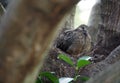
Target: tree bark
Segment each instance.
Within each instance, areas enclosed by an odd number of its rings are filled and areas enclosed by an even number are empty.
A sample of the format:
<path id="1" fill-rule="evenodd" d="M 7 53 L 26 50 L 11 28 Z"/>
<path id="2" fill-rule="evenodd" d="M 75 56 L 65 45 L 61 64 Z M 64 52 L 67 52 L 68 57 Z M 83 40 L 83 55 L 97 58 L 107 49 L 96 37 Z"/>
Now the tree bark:
<path id="1" fill-rule="evenodd" d="M 97 40 L 99 41 L 96 41 L 100 43 L 99 44 L 103 49 L 107 50 L 106 53 L 107 54 L 108 54 L 119 45 L 120 45 L 120 36 L 119 38 L 120 34 L 120 22 L 119 24 L 120 20 L 120 13 L 119 15 L 120 11 L 120 5 L 118 4 L 120 1 L 118 0 L 101 0 L 101 14 L 100 12 L 101 18 L 101 24 L 99 24 L 98 32 L 99 30 Z"/>
<path id="2" fill-rule="evenodd" d="M 75 11 L 76 7 L 74 6 L 67 16 L 64 18 L 64 22 L 62 23 L 61 28 L 59 28 L 57 36 L 54 40 L 53 42 L 53 46 L 51 47 L 53 47 L 58 43 L 60 34 L 62 34 L 64 31 L 73 29 L 74 27 L 74 21 Z M 49 55 L 48 54 L 48 56 L 49 56 Z"/>
<path id="3" fill-rule="evenodd" d="M 120 8 L 118 2 L 119 4 L 119 0 L 98 0 L 98 1 L 94 7 L 93 7 L 91 15 L 89 19 L 88 25 L 90 28 L 88 29 L 91 36 L 93 42 L 98 45 L 100 46 L 100 47 L 99 51 L 102 47 L 103 50 L 100 52 L 97 51 L 96 53 L 103 54 L 107 55 L 120 44 L 120 40 L 119 36 L 120 34 L 120 30 L 119 25 L 120 27 L 119 20 L 120 22 L 119 16 Z"/>
<path id="4" fill-rule="evenodd" d="M 119 65 L 120 61 L 119 61 L 113 65 L 109 67 L 105 70 L 102 72 L 97 76 L 91 79 L 87 82 L 85 83 L 119 83 L 120 81 L 120 74 L 119 69 L 120 71 L 120 66 Z"/>
<path id="5" fill-rule="evenodd" d="M 97 23 L 99 23 L 97 29 L 98 29 L 97 42 L 96 46 L 97 48 L 95 52 L 94 53 L 94 57 L 97 53 L 99 56 L 99 57 L 103 55 L 105 58 L 100 61 L 101 62 L 97 62 L 93 64 L 92 64 L 85 68 L 84 73 L 86 72 L 87 75 L 91 75 L 89 76 L 94 78 L 90 80 L 92 81 L 86 82 L 88 83 L 102 83 L 100 82 L 105 83 L 119 83 L 120 81 L 119 79 L 120 75 L 119 71 L 120 67 L 120 66 L 118 66 L 120 62 L 120 36 L 119 38 L 120 34 L 120 23 L 119 25 L 120 20 L 119 15 L 120 17 L 120 6 L 119 2 L 120 2 L 119 0 L 101 0 L 99 6 L 100 4 L 100 12 L 98 14 L 101 18 L 100 22 Z M 101 75 L 97 75 L 98 73 L 100 74 L 103 70 L 103 73 Z M 93 37 L 95 37 L 94 35 Z M 94 29 L 93 30 L 94 32 Z M 114 64 L 116 65 L 113 65 Z M 110 66 L 112 67 L 109 67 Z M 117 72 L 119 73 L 116 73 Z"/>
<path id="6" fill-rule="evenodd" d="M 1 22 L 0 29 L 0 83 L 34 83 L 39 70 L 41 65 L 42 65 L 43 58 L 45 55 L 46 50 L 47 50 L 52 39 L 56 30 L 57 30 L 58 25 L 63 17 L 70 11 L 74 4 L 75 4 L 80 0 L 69 1 L 71 0 L 63 0 L 65 1 L 57 0 L 58 1 L 50 0 L 35 0 L 31 1 L 27 0 L 12 0 L 9 6 L 8 7 L 7 11 L 3 17 Z"/>
<path id="7" fill-rule="evenodd" d="M 91 36 L 92 42 L 95 43 L 96 43 L 97 39 L 98 27 L 101 22 L 101 15 L 100 17 L 101 9 L 101 1 L 100 0 L 96 0 L 96 3 L 93 7 L 89 18 L 88 23 L 89 28 L 88 29 L 89 33 Z"/>

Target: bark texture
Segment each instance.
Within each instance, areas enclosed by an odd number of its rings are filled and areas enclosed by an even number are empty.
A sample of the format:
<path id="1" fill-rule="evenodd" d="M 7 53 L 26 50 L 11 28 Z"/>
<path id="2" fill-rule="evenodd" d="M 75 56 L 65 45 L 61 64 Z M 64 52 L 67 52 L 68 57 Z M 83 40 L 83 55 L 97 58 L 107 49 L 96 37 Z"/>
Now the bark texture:
<path id="1" fill-rule="evenodd" d="M 0 83 L 34 83 L 39 70 L 41 65 L 42 65 L 43 58 L 45 55 L 46 50 L 47 50 L 56 30 L 57 30 L 58 25 L 63 17 L 64 17 L 73 6 L 75 4 L 80 0 L 77 0 L 52 0 L 31 0 L 33 1 L 25 0 L 12 0 L 9 6 L 8 7 L 7 11 L 3 17 L 0 26 Z"/>
<path id="2" fill-rule="evenodd" d="M 103 53 L 108 54 L 119 45 L 120 45 L 120 13 L 119 15 L 120 11 L 120 3 L 119 5 L 120 1 L 118 0 L 101 0 L 101 14 L 100 12 L 101 20 L 101 24 L 99 24 L 99 29 L 98 27 L 99 33 L 98 31 L 98 36 L 97 40 L 99 41 L 96 41 L 100 43 L 99 44 L 102 48 L 106 50 L 106 51 Z"/>
<path id="3" fill-rule="evenodd" d="M 100 11 L 98 14 L 99 17 L 100 15 L 101 20 L 99 21 L 97 25 L 99 26 L 95 28 L 99 29 L 98 30 L 97 35 L 97 39 L 96 43 L 97 43 L 95 47 L 95 51 L 94 51 L 93 55 L 95 58 L 97 54 L 97 57 L 99 57 L 103 56 L 104 58 L 103 57 L 100 61 L 93 63 L 95 64 L 92 64 L 85 68 L 84 73 L 86 72 L 86 75 L 90 75 L 88 76 L 93 77 L 94 81 L 86 82 L 89 83 L 102 83 L 100 82 L 105 83 L 119 83 L 120 81 L 119 79 L 120 75 L 119 73 L 115 73 L 115 72 L 119 72 L 119 69 L 120 67 L 118 66 L 120 62 L 120 22 L 119 24 L 120 20 L 120 13 L 119 15 L 120 11 L 120 3 L 119 5 L 120 1 L 118 0 L 100 0 L 100 5 L 99 3 Z M 105 71 L 103 72 L 105 73 L 97 76 L 98 73 L 101 73 L 101 71 Z M 118 64 L 114 65 L 113 64 L 117 63 Z M 112 64 L 114 66 L 111 66 Z M 94 27 L 93 30 L 94 32 Z M 110 65 L 111 67 L 109 68 Z M 93 37 L 95 37 L 94 35 Z M 96 7 L 97 9 L 97 6 Z M 94 20 L 94 17 L 93 18 Z"/>
<path id="4" fill-rule="evenodd" d="M 96 43 L 97 39 L 97 37 L 98 27 L 101 22 L 101 15 L 100 17 L 101 9 L 101 1 L 100 0 L 96 0 L 96 3 L 93 7 L 88 21 L 88 26 L 89 26 L 88 30 L 91 36 L 91 38 L 93 43 Z"/>
<path id="5" fill-rule="evenodd" d="M 119 65 L 120 61 L 117 62 L 117 63 L 109 67 L 105 70 L 103 70 L 105 71 L 101 73 L 93 79 L 92 77 L 88 82 L 85 83 L 120 83 L 120 71 L 119 73 L 120 68 Z"/>
<path id="6" fill-rule="evenodd" d="M 98 46 L 99 45 L 103 50 L 100 52 L 97 51 L 96 53 L 104 54 L 108 55 L 111 51 L 119 45 L 120 45 L 120 27 L 119 29 L 120 25 L 120 17 L 119 19 L 120 15 L 119 16 L 120 9 L 120 5 L 118 4 L 120 1 L 118 0 L 96 0 L 98 1 L 94 7 L 93 8 L 91 13 L 91 17 L 89 19 L 88 25 L 90 28 L 88 29 L 91 36 L 92 40 L 96 45 L 96 42 Z"/>

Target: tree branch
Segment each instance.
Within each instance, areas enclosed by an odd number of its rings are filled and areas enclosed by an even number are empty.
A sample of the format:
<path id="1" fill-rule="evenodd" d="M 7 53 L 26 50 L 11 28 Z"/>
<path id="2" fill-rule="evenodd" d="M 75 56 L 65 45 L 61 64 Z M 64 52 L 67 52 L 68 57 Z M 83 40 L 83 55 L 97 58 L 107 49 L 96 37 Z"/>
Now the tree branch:
<path id="1" fill-rule="evenodd" d="M 57 29 L 58 25 L 63 17 L 64 17 L 73 6 L 75 4 L 80 0 L 31 0 L 33 1 L 27 0 L 12 0 L 9 6 L 8 7 L 7 11 L 3 17 L 1 22 L 0 29 L 0 83 L 34 83 L 37 75 L 40 68 L 40 65 L 42 65 L 42 61 L 46 51 L 52 39 L 54 34 Z"/>

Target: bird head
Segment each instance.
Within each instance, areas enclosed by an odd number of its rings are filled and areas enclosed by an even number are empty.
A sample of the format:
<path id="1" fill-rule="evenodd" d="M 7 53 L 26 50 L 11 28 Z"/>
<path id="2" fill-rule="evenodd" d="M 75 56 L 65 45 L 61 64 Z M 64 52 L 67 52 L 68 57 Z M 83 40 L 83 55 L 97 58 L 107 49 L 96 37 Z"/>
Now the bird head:
<path id="1" fill-rule="evenodd" d="M 80 32 L 82 32 L 86 37 L 88 33 L 87 30 L 88 26 L 84 24 L 80 25 L 77 29 L 74 30 Z"/>

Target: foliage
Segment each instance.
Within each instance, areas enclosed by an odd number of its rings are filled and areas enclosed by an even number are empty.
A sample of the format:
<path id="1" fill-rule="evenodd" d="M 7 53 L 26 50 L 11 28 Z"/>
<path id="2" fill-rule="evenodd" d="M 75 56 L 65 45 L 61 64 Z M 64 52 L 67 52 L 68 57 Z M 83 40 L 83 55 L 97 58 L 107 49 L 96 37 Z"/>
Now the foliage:
<path id="1" fill-rule="evenodd" d="M 38 77 L 36 83 L 44 83 L 42 79 L 44 77 L 51 81 L 53 83 L 59 83 L 59 80 L 53 73 L 49 72 L 41 72 Z"/>
<path id="2" fill-rule="evenodd" d="M 50 83 L 71 83 L 72 81 L 75 82 L 77 80 L 87 81 L 89 78 L 85 76 L 78 75 L 78 70 L 92 63 L 88 60 L 92 58 L 88 56 L 84 56 L 78 59 L 76 63 L 73 62 L 71 58 L 63 54 L 59 54 L 58 57 L 58 58 L 62 60 L 74 68 L 75 68 L 76 72 L 75 76 L 73 77 L 75 78 L 67 77 L 63 77 L 59 78 L 55 75 L 53 74 L 55 73 L 47 72 L 41 72 L 38 77 L 36 83 L 44 83 L 42 78 L 45 78 L 49 80 L 50 81 L 52 82 Z"/>
<path id="3" fill-rule="evenodd" d="M 72 60 L 67 56 L 63 54 L 61 54 L 57 57 L 60 59 L 64 61 L 69 64 L 69 65 L 74 66 L 74 64 Z"/>
<path id="4" fill-rule="evenodd" d="M 86 81 L 90 78 L 87 77 L 78 75 L 78 70 L 92 63 L 88 60 L 92 58 L 88 56 L 84 56 L 78 59 L 76 63 L 73 62 L 70 57 L 67 56 L 63 54 L 59 54 L 58 58 L 64 61 L 70 65 L 75 68 L 76 72 L 75 77 L 74 75 L 73 81 L 77 81 L 75 80 L 79 79 L 83 81 Z M 71 81 L 67 82 L 69 83 Z"/>

